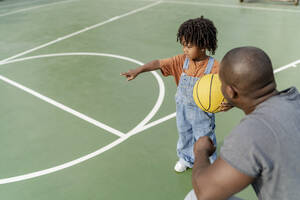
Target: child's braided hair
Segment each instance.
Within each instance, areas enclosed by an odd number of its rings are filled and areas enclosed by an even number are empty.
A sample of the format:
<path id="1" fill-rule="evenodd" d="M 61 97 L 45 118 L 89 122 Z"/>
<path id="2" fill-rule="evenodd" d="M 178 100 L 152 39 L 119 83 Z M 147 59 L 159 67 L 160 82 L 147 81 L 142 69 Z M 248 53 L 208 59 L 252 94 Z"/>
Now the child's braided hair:
<path id="1" fill-rule="evenodd" d="M 181 24 L 178 30 L 177 37 L 177 43 L 179 40 L 181 44 L 182 43 L 182 39 L 183 37 L 187 44 L 188 43 L 194 44 L 200 48 L 204 48 L 208 50 L 213 56 L 215 53 L 216 48 L 217 50 L 217 30 L 214 25 L 212 21 L 201 16 L 200 18 L 190 19 Z"/>

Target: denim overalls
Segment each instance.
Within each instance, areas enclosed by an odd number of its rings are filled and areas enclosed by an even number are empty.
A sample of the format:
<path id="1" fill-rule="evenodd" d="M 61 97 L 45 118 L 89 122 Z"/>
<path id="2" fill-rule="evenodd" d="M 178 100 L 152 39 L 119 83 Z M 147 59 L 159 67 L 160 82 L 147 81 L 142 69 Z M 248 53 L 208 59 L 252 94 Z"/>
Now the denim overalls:
<path id="1" fill-rule="evenodd" d="M 194 156 L 193 147 L 198 138 L 202 136 L 209 136 L 212 140 L 216 147 L 216 137 L 214 132 L 215 128 L 215 118 L 214 114 L 204 112 L 196 105 L 193 99 L 193 88 L 195 84 L 199 77 L 194 77 L 186 75 L 184 72 L 181 75 L 177 90 L 175 97 L 176 103 L 176 116 L 177 128 L 179 133 L 179 137 L 177 145 L 177 154 L 181 163 L 190 168 L 194 167 L 193 166 L 194 160 Z M 210 73 L 214 63 L 214 59 L 210 57 L 204 73 L 205 75 Z M 186 58 L 182 69 L 188 69 L 190 59 Z M 210 158 L 211 163 L 215 161 L 217 157 L 215 152 Z"/>

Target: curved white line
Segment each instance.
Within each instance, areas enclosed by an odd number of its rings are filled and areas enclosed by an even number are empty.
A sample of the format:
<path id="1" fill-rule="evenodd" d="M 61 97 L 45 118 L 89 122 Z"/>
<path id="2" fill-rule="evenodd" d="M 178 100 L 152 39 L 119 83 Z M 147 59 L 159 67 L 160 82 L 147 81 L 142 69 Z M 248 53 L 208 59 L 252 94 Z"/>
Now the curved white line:
<path id="1" fill-rule="evenodd" d="M 143 131 L 157 125 L 166 121 L 175 117 L 176 117 L 176 112 L 171 114 L 170 114 L 162 118 L 147 124 L 148 125 L 143 126 L 139 131 Z M 300 64 L 300 60 L 296 60 L 298 61 L 295 61 L 287 65 L 281 67 L 274 70 L 274 73 L 278 73 L 279 72 L 287 69 L 291 67 L 297 67 L 298 64 Z"/>
<path id="2" fill-rule="evenodd" d="M 32 52 L 51 45 L 66 39 L 70 38 L 74 36 L 90 30 L 104 25 L 108 23 L 112 22 L 121 18 L 134 14 L 142 11 L 160 4 L 161 2 L 162 1 L 158 1 L 153 3 L 152 3 L 143 7 L 136 9 L 121 15 L 113 17 L 107 20 L 82 29 L 80 30 L 56 39 L 41 45 L 31 49 L 25 51 L 18 54 L 5 59 L 0 61 L 0 63 L 4 63 L 9 60 L 12 60 L 18 57 L 20 57 Z"/>
<path id="3" fill-rule="evenodd" d="M 120 59 L 135 63 L 139 65 L 143 65 L 143 63 L 134 59 L 118 55 L 102 53 L 88 52 L 70 52 L 66 53 L 61 53 L 49 54 L 34 56 L 16 59 L 7 61 L 3 63 L 0 63 L 0 65 L 19 62 L 29 60 L 41 58 L 51 57 L 66 56 L 72 56 L 77 55 L 83 56 L 81 55 L 90 56 L 98 56 L 111 57 Z M 165 87 L 163 81 L 156 71 L 154 71 L 150 73 L 152 73 L 156 79 L 159 85 L 159 95 L 155 105 L 149 114 L 147 115 L 145 119 L 140 122 L 137 126 L 127 133 L 130 134 L 134 134 L 138 132 L 147 122 L 149 122 L 158 110 L 162 103 L 164 98 L 165 92 Z"/>
<path id="4" fill-rule="evenodd" d="M 37 177 L 48 174 L 56 172 L 75 165 L 78 164 L 103 153 L 108 150 L 116 146 L 127 139 L 129 137 L 120 137 L 120 138 L 109 144 L 101 148 L 96 151 L 84 156 L 69 162 L 50 168 L 43 170 L 18 176 L 2 179 L 0 179 L 0 184 L 4 184 L 21 181 Z"/>
<path id="5" fill-rule="evenodd" d="M 146 123 L 150 121 L 156 113 L 161 105 L 156 104 L 155 106 L 149 115 L 138 125 L 135 128 L 128 132 L 129 136 L 134 135 L 142 131 L 144 126 L 146 125 Z M 160 76 L 155 72 L 154 76 L 155 76 L 159 84 L 159 89 L 160 93 L 158 98 L 157 101 L 162 102 L 164 98 L 165 93 L 165 89 L 164 84 Z"/>
<path id="6" fill-rule="evenodd" d="M 22 175 L 12 177 L 8 178 L 0 179 L 0 184 L 5 184 L 24 180 L 29 179 L 48 174 L 70 167 L 85 161 L 98 155 L 99 155 L 123 142 L 133 135 L 134 135 L 140 132 L 145 124 L 151 120 L 151 119 L 156 113 L 159 109 L 163 101 L 165 90 L 164 84 L 161 78 L 157 72 L 152 72 L 158 82 L 160 91 L 159 92 L 159 96 L 153 108 L 147 116 L 134 128 L 125 135 L 121 137 L 113 142 L 101 148 L 96 151 L 84 156 L 69 162 L 50 168 Z M 141 66 L 143 63 L 134 59 L 122 56 L 111 54 L 100 53 L 78 52 L 74 52 L 72 53 L 62 53 L 42 55 L 34 56 L 12 60 L 7 61 L 0 64 L 1 65 L 29 60 L 33 59 L 49 57 L 62 56 L 82 55 L 89 56 L 101 56 L 117 58 L 135 63 Z"/>
<path id="7" fill-rule="evenodd" d="M 113 128 L 109 127 L 109 126 L 94 119 L 77 111 L 58 102 L 35 91 L 20 84 L 5 77 L 1 75 L 0 76 L 0 80 L 1 80 L 24 91 L 54 106 L 79 118 L 92 124 L 109 132 L 115 134 L 115 135 L 121 137 L 125 134 Z"/>
<path id="8" fill-rule="evenodd" d="M 135 128 L 128 132 L 128 134 L 124 136 L 104 147 L 103 147 L 96 151 L 87 155 L 72 161 L 65 163 L 61 165 L 44 170 L 39 171 L 19 176 L 12 177 L 10 178 L 0 179 L 0 184 L 5 184 L 24 180 L 29 179 L 48 174 L 67 168 L 85 161 L 98 155 L 99 155 L 123 142 L 133 135 L 152 127 L 170 119 L 175 117 L 177 113 L 172 113 L 172 114 L 150 123 L 141 127 L 140 126 L 136 126 Z M 275 73 L 282 71 L 291 67 L 296 67 L 296 65 L 300 63 L 300 60 L 299 60 L 274 70 L 274 74 Z M 26 57 L 28 58 L 23 58 L 5 62 L 6 63 L 0 63 L 0 65 L 11 63 L 14 61 L 17 62 L 24 60 L 27 60 L 31 57 Z M 72 53 L 68 53 L 69 56 Z M 112 55 L 110 54 L 104 54 L 107 55 Z M 140 124 L 142 124 L 143 120 Z M 116 58 L 119 57 L 118 55 Z M 51 54 L 54 55 L 56 54 Z M 37 56 L 32 56 L 35 57 Z"/>

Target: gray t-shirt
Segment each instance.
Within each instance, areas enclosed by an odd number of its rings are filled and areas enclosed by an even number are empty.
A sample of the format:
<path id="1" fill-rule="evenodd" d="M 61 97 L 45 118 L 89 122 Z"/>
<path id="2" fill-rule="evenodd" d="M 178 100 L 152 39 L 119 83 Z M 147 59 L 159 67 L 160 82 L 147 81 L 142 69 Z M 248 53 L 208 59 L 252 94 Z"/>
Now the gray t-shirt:
<path id="1" fill-rule="evenodd" d="M 300 200 L 300 95 L 296 88 L 293 87 L 288 89 L 260 104 L 256 108 L 253 112 L 242 119 L 240 123 L 225 140 L 221 150 L 221 158 L 236 169 L 245 174 L 256 178 L 252 185 L 259 199 L 264 200 Z"/>

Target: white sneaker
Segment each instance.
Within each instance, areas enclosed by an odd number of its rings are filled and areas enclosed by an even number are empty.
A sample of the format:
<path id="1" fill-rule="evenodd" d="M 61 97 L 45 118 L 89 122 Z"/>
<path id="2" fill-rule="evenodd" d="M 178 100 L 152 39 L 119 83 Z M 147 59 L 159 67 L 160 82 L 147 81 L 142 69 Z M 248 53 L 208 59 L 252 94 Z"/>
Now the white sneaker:
<path id="1" fill-rule="evenodd" d="M 188 166 L 186 166 L 179 161 L 178 160 L 174 168 L 174 170 L 177 172 L 182 172 L 186 171 L 187 167 Z"/>

